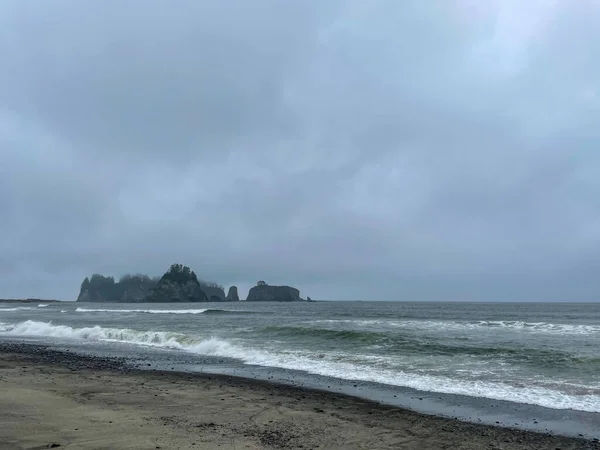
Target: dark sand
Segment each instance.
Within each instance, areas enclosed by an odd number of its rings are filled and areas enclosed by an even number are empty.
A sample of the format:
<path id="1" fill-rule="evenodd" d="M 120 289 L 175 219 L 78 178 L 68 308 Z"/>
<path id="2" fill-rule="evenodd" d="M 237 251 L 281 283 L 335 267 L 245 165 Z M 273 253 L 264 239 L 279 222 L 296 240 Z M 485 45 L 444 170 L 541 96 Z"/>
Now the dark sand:
<path id="1" fill-rule="evenodd" d="M 329 450 L 375 449 L 552 449 L 573 450 L 600 449 L 600 442 L 461 422 L 451 419 L 425 415 L 346 396 L 226 376 L 136 370 L 126 367 L 121 360 L 81 356 L 20 343 L 0 342 L 0 449 L 35 449 L 50 448 L 83 449 L 321 449 Z"/>

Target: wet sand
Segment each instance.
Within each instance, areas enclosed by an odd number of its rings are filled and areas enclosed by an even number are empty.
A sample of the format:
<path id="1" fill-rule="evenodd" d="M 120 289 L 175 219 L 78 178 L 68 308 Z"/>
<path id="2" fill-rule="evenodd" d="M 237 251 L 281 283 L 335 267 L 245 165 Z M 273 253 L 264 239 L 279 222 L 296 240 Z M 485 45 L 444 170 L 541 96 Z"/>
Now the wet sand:
<path id="1" fill-rule="evenodd" d="M 444 449 L 554 449 L 571 450 L 600 449 L 600 442 L 462 422 L 413 412 L 347 396 L 234 377 L 131 369 L 118 359 L 89 357 L 51 350 L 39 346 L 7 342 L 0 345 L 0 449 L 32 449 L 53 448 L 82 449 L 328 449 L 405 449 L 409 450 Z"/>

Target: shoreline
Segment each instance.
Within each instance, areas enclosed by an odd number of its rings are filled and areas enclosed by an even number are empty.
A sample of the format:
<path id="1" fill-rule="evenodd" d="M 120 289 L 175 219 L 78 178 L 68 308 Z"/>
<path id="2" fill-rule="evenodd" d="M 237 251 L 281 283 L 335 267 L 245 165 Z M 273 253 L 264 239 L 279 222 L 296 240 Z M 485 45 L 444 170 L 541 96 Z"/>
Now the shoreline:
<path id="1" fill-rule="evenodd" d="M 598 441 L 464 422 L 454 419 L 424 414 L 347 395 L 226 375 L 163 371 L 131 368 L 124 358 L 106 358 L 50 349 L 43 345 L 0 341 L 0 421 L 6 425 L 0 433 L 0 448 L 41 448 L 55 443 L 65 448 L 211 448 L 286 449 L 309 448 L 345 449 L 440 448 L 473 449 L 490 448 L 515 449 L 600 449 Z"/>
<path id="2" fill-rule="evenodd" d="M 529 403 L 416 389 L 409 387 L 320 375 L 306 371 L 243 363 L 236 359 L 192 353 L 184 351 L 158 349 L 144 346 L 130 346 L 121 342 L 105 343 L 99 346 L 85 340 L 48 340 L 35 338 L 4 337 L 1 341 L 41 345 L 56 351 L 80 355 L 122 360 L 124 366 L 143 370 L 187 373 L 193 375 L 199 373 L 240 377 L 245 380 L 261 380 L 271 383 L 345 395 L 423 414 L 468 422 L 571 437 L 582 437 L 586 439 L 600 438 L 600 413 L 570 409 L 551 408 Z"/>

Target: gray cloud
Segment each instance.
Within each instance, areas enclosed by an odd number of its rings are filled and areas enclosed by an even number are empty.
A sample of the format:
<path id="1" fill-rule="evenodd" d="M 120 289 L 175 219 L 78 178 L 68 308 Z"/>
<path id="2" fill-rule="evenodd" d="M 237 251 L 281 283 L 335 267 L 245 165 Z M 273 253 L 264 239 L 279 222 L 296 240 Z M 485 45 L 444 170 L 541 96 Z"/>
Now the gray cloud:
<path id="1" fill-rule="evenodd" d="M 332 1 L 283 2 L 276 0 L 179 1 L 176 5 L 158 1 L 17 1 L 0 5 L 0 51 L 5 69 L 0 72 L 0 296 L 75 297 L 81 278 L 92 272 L 119 274 L 135 271 L 159 274 L 174 260 L 189 264 L 203 277 L 246 289 L 257 280 L 294 284 L 312 298 L 408 300 L 596 300 L 600 294 L 600 210 L 597 205 L 600 131 L 600 4 L 591 0 L 574 3 L 497 1 L 398 2 Z"/>

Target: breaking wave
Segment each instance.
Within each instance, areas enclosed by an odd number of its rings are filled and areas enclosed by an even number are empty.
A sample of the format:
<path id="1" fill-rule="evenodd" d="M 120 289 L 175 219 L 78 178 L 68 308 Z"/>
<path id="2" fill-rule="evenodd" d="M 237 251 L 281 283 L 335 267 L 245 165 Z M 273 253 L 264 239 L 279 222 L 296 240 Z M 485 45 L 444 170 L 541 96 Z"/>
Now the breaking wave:
<path id="1" fill-rule="evenodd" d="M 229 341 L 216 337 L 203 337 L 171 332 L 138 331 L 130 329 L 105 328 L 98 326 L 76 328 L 44 322 L 28 320 L 17 324 L 0 324 L 0 335 L 19 336 L 36 336 L 118 342 L 175 349 L 203 355 L 233 358 L 247 364 L 295 370 L 342 379 L 373 382 L 391 385 L 409 387 L 423 391 L 456 394 L 539 405 L 550 408 L 600 412 L 600 387 L 585 387 L 576 393 L 570 393 L 551 388 L 551 383 L 532 380 L 532 384 L 526 385 L 500 381 L 487 381 L 462 377 L 458 378 L 440 374 L 408 373 L 390 366 L 388 357 L 382 356 L 376 361 L 366 355 L 339 352 L 324 354 L 307 351 L 279 350 L 263 348 L 254 348 L 242 342 Z"/>
<path id="2" fill-rule="evenodd" d="M 477 329 L 482 330 L 496 330 L 517 331 L 536 333 L 546 333 L 572 335 L 589 335 L 600 334 L 600 325 L 568 324 L 541 322 L 507 321 L 431 321 L 409 320 L 384 320 L 380 319 L 366 320 L 344 320 L 335 319 L 331 320 L 318 320 L 311 322 L 315 324 L 324 323 L 332 323 L 349 324 L 360 327 L 379 326 L 393 328 L 419 329 L 424 330 L 430 329 L 434 330 L 465 331 Z"/>
<path id="3" fill-rule="evenodd" d="M 400 333 L 396 330 L 377 331 L 361 329 L 330 329 L 318 327 L 298 326 L 270 326 L 255 330 L 261 335 L 278 338 L 282 338 L 302 343 L 317 342 L 317 346 L 329 345 L 339 349 L 344 348 L 359 348 L 366 345 L 378 346 L 392 353 L 407 356 L 465 356 L 471 358 L 477 357 L 482 361 L 506 362 L 524 365 L 550 367 L 569 367 L 592 373 L 600 370 L 600 358 L 591 356 L 580 355 L 554 349 L 541 349 L 524 346 L 517 348 L 500 345 L 496 346 L 482 345 L 471 339 L 456 341 L 450 339 L 443 341 Z"/>
<path id="4" fill-rule="evenodd" d="M 565 324 L 559 324 L 543 322 L 504 321 L 481 321 L 474 323 L 470 323 L 471 326 L 487 328 L 503 328 L 514 329 L 533 332 L 567 334 L 600 334 L 600 325 Z"/>

